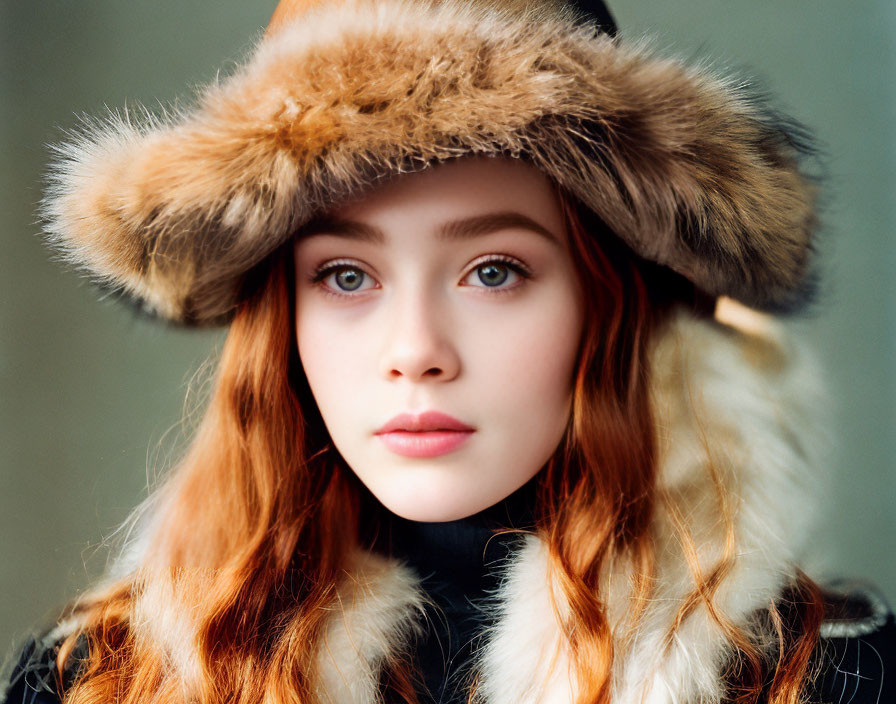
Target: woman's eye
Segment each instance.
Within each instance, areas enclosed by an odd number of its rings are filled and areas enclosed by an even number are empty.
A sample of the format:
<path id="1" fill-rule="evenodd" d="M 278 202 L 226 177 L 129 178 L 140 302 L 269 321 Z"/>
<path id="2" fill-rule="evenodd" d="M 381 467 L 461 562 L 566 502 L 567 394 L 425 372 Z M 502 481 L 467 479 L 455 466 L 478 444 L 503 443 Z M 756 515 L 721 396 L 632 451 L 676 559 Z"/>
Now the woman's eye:
<path id="1" fill-rule="evenodd" d="M 333 274 L 333 280 L 337 287 L 343 290 L 350 291 L 358 290 L 362 285 L 365 274 L 357 269 L 344 269 Z"/>
<path id="2" fill-rule="evenodd" d="M 498 288 L 507 289 L 513 287 L 520 279 L 529 278 L 528 272 L 521 266 L 510 262 L 499 260 L 491 260 L 476 266 L 464 280 L 469 285 L 490 288 Z"/>
<path id="3" fill-rule="evenodd" d="M 323 284 L 324 288 L 334 293 L 344 292 L 351 293 L 371 288 L 372 280 L 367 273 L 355 266 L 343 265 L 334 265 L 319 270 L 313 278 L 313 282 Z"/>

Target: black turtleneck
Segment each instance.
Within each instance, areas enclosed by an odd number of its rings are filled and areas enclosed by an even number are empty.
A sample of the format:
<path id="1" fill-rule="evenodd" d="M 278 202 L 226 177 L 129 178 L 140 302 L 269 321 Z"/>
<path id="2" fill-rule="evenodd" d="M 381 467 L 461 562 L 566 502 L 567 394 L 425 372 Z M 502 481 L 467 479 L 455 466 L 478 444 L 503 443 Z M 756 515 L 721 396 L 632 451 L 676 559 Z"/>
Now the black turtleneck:
<path id="1" fill-rule="evenodd" d="M 483 630 L 489 623 L 482 608 L 486 599 L 497 591 L 503 565 L 523 536 L 519 533 L 496 534 L 496 530 L 509 528 L 530 531 L 535 527 L 535 498 L 537 483 L 535 478 L 500 502 L 472 516 L 448 522 L 420 522 L 404 519 L 390 512 L 377 502 L 367 525 L 376 531 L 375 550 L 399 559 L 413 569 L 421 579 L 421 585 L 435 606 L 426 606 L 425 632 L 416 642 L 414 648 L 415 664 L 425 681 L 417 689 L 421 704 L 462 704 L 466 702 L 472 658 Z"/>

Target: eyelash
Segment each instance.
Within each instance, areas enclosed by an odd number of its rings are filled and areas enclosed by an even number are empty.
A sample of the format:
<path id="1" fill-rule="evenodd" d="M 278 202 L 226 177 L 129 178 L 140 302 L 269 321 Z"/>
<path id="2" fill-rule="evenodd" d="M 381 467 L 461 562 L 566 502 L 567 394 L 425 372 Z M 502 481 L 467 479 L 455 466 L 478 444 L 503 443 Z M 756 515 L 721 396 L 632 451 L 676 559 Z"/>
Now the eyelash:
<path id="1" fill-rule="evenodd" d="M 354 297 L 358 294 L 336 290 L 324 285 L 323 281 L 331 274 L 346 269 L 355 269 L 367 276 L 369 275 L 364 269 L 351 261 L 337 260 L 320 265 L 310 276 L 310 283 L 319 287 L 325 295 L 341 299 Z M 518 260 L 507 255 L 490 255 L 473 263 L 469 271 L 464 277 L 464 279 L 480 267 L 490 264 L 502 264 L 518 275 L 524 281 L 532 278 L 532 272 Z M 490 287 L 486 286 L 476 287 L 489 290 L 491 295 L 513 292 L 522 284 L 519 282 L 509 287 Z"/>

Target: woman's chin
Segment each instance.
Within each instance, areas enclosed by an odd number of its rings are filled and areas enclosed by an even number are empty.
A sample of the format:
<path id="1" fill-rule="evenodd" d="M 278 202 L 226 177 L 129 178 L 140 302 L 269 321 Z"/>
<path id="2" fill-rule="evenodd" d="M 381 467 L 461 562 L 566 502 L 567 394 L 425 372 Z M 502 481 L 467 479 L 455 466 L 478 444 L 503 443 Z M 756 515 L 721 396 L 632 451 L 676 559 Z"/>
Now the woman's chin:
<path id="1" fill-rule="evenodd" d="M 476 490 L 475 483 L 465 482 L 438 482 L 436 477 L 429 477 L 432 481 L 414 481 L 402 482 L 400 486 L 372 488 L 373 493 L 388 510 L 397 515 L 408 520 L 423 522 L 445 522 L 457 520 L 473 515 L 501 500 L 501 495 L 491 501 L 488 495 Z"/>

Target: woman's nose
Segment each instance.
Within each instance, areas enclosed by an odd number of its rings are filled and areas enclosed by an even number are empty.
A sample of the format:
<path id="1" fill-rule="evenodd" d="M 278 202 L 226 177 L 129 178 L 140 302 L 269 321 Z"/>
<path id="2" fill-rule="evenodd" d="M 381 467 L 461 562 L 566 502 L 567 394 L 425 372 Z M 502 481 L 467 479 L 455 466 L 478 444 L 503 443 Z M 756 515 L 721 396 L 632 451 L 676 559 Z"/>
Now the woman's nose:
<path id="1" fill-rule="evenodd" d="M 450 320 L 444 309 L 422 296 L 406 298 L 387 311 L 388 321 L 383 328 L 383 350 L 381 365 L 382 375 L 388 379 L 404 378 L 411 381 L 422 381 L 428 379 L 436 381 L 448 381 L 456 377 L 460 370 L 460 360 Z"/>

